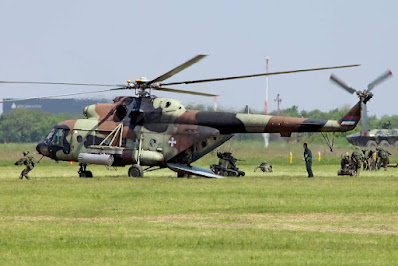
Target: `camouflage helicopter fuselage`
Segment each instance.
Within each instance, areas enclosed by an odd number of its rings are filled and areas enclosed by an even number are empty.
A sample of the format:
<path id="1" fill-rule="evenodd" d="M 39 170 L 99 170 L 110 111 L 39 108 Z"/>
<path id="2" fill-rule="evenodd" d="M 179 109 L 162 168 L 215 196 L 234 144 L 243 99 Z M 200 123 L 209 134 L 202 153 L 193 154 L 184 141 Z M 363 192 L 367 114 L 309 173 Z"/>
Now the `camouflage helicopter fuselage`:
<path id="1" fill-rule="evenodd" d="M 138 164 L 142 165 L 166 167 L 169 163 L 189 165 L 230 139 L 234 133 L 279 133 L 283 136 L 289 136 L 294 132 L 344 132 L 353 129 L 360 119 L 360 103 L 356 104 L 343 118 L 337 121 L 264 115 L 188 110 L 178 100 L 169 98 L 137 97 L 116 97 L 113 104 L 100 103 L 88 106 L 84 109 L 85 119 L 69 120 L 58 123 L 52 130 L 46 139 L 37 146 L 38 152 L 55 160 L 68 161 L 79 161 L 79 155 L 93 152 L 92 147 L 100 148 L 99 144 L 106 148 L 101 151 L 106 154 L 113 154 L 112 166 L 120 166 Z M 113 142 L 103 140 L 117 127 L 122 124 L 121 135 L 116 134 Z"/>

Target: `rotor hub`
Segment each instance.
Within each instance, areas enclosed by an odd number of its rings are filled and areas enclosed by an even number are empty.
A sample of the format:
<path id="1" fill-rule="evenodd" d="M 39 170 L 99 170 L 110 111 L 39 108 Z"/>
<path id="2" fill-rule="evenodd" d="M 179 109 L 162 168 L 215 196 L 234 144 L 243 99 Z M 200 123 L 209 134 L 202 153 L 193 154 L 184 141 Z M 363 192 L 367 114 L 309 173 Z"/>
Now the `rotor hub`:
<path id="1" fill-rule="evenodd" d="M 361 102 L 363 102 L 365 104 L 373 97 L 373 93 L 370 92 L 366 90 L 362 91 L 358 91 L 356 92 Z"/>

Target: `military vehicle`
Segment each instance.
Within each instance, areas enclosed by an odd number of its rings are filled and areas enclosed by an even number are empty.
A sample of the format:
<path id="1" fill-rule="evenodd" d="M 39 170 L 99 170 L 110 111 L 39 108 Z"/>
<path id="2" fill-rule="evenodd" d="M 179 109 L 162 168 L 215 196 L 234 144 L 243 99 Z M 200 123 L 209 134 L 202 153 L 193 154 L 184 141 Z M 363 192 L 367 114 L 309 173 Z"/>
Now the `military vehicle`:
<path id="1" fill-rule="evenodd" d="M 370 130 L 368 118 L 367 113 L 367 108 L 365 104 L 361 105 L 362 112 L 361 117 L 362 131 L 346 136 L 348 142 L 354 145 L 359 146 L 375 147 L 377 146 L 388 147 L 393 146 L 398 147 L 398 130 L 389 128 L 391 125 L 386 125 L 386 128 L 380 129 L 376 129 Z M 368 84 L 368 88 L 362 92 L 369 93 L 374 87 L 382 82 L 388 78 L 392 76 L 392 71 L 388 70 L 372 82 Z M 338 85 L 351 94 L 359 92 L 353 88 L 333 75 L 329 78 Z"/>
<path id="2" fill-rule="evenodd" d="M 241 160 L 235 158 L 232 154 L 231 152 L 217 152 L 217 156 L 219 159 L 219 163 L 217 164 L 212 164 L 210 167 L 213 173 L 214 173 L 221 176 L 229 176 L 234 177 L 245 176 L 245 172 L 238 170 L 240 169 L 236 166 L 236 162 Z"/>
<path id="3" fill-rule="evenodd" d="M 343 168 L 339 170 L 338 171 L 338 176 L 344 176 L 346 175 L 351 176 L 355 176 L 356 174 L 355 166 L 354 165 L 349 163 L 350 164 L 348 164 Z"/>
<path id="4" fill-rule="evenodd" d="M 355 160 L 353 154 L 350 156 L 347 151 L 347 153 L 345 155 L 341 155 L 341 169 L 337 172 L 338 176 L 342 176 L 346 175 L 350 176 L 354 176 L 358 174 L 357 171 L 357 165 L 355 162 Z"/>
<path id="5" fill-rule="evenodd" d="M 98 91 L 75 93 L 53 96 L 35 97 L 35 99 L 119 90 L 133 90 L 136 96 L 124 96 L 116 97 L 111 104 L 100 103 L 84 107 L 85 119 L 69 120 L 58 123 L 43 141 L 35 147 L 40 154 L 57 161 L 78 161 L 80 167 L 78 171 L 80 177 L 92 177 L 92 172 L 86 169 L 88 165 L 93 164 L 120 167 L 129 166 L 128 176 L 141 177 L 146 172 L 168 167 L 180 175 L 195 175 L 214 178 L 221 178 L 210 170 L 190 165 L 232 138 L 235 133 L 279 133 L 287 138 L 293 132 L 345 132 L 354 129 L 361 117 L 361 105 L 366 103 L 372 96 L 371 92 L 358 93 L 359 101 L 351 110 L 338 121 L 237 113 L 187 110 L 179 100 L 171 98 L 158 98 L 151 93 L 154 90 L 214 97 L 214 94 L 174 89 L 164 87 L 170 85 L 189 84 L 293 73 L 359 66 L 353 65 L 274 72 L 219 78 L 164 83 L 162 82 L 202 59 L 206 55 L 199 55 L 151 81 L 143 78 L 134 81 L 128 80 L 126 85 L 71 83 L 0 81 L 0 83 L 13 84 L 89 86 L 104 86 L 109 88 Z"/>
<path id="6" fill-rule="evenodd" d="M 347 140 L 352 144 L 357 146 L 361 146 L 374 147 L 380 146 L 385 148 L 393 146 L 394 147 L 398 147 L 398 129 L 375 129 L 371 130 L 365 135 L 361 132 L 357 132 L 346 136 Z"/>

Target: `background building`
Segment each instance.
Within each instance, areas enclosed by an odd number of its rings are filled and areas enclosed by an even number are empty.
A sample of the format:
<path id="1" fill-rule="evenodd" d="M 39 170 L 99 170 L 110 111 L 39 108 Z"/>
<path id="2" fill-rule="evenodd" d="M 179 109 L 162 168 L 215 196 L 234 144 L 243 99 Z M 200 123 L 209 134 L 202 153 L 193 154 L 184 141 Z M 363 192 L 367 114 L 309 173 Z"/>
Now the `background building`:
<path id="1" fill-rule="evenodd" d="M 17 108 L 40 109 L 45 112 L 54 113 L 52 114 L 65 113 L 78 114 L 82 113 L 85 106 L 97 103 L 110 103 L 113 101 L 110 99 L 80 99 L 66 98 L 62 99 L 58 98 L 59 99 L 43 99 L 11 102 L 3 103 L 3 113 L 9 113 Z M 2 100 L 13 100 L 13 98 L 6 98 Z"/>

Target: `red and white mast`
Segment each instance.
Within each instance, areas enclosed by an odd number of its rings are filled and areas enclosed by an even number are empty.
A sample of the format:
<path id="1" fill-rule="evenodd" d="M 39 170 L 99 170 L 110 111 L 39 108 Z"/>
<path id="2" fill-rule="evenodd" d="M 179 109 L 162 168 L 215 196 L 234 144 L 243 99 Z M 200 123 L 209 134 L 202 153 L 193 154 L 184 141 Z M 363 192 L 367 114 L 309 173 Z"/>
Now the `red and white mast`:
<path id="1" fill-rule="evenodd" d="M 266 80 L 265 93 L 265 110 L 264 108 L 265 115 L 268 115 L 268 76 L 266 76 Z M 266 73 L 268 73 L 269 58 L 267 56 L 266 59 Z"/>
<path id="2" fill-rule="evenodd" d="M 264 109 L 265 115 L 268 115 L 268 76 L 266 76 L 265 96 L 265 107 Z M 265 147 L 268 147 L 269 143 L 269 133 L 263 133 L 264 143 Z M 270 58 L 266 57 L 266 73 L 268 73 L 269 59 Z"/>
<path id="3" fill-rule="evenodd" d="M 213 99 L 214 104 L 213 107 L 214 111 L 217 111 L 218 107 L 218 101 L 217 96 L 214 96 Z"/>

